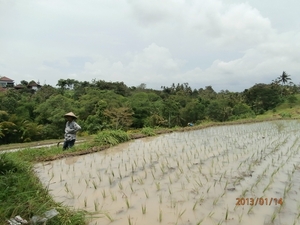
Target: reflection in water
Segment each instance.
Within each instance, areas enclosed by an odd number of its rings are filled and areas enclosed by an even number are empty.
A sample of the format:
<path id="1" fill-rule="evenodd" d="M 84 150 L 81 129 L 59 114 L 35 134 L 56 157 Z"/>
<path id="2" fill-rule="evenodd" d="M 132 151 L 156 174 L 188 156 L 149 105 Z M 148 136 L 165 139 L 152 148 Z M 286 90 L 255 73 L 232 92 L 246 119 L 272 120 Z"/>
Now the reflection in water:
<path id="1" fill-rule="evenodd" d="M 218 127 L 182 133 L 174 133 L 128 142 L 98 153 L 88 155 L 72 157 L 54 161 L 49 164 L 41 163 L 36 165 L 36 172 L 44 185 L 49 186 L 50 192 L 56 201 L 63 201 L 65 205 L 98 213 L 99 218 L 92 219 L 89 224 L 144 224 L 196 224 L 202 221 L 202 224 L 270 224 L 288 224 L 299 223 L 299 199 L 297 195 L 300 183 L 299 132 L 294 131 L 299 129 L 299 124 L 293 121 L 281 122 L 285 126 L 283 130 L 279 130 L 277 124 L 271 122 L 243 125 Z M 260 197 L 267 199 L 276 198 L 283 198 L 283 206 L 276 204 L 251 206 L 248 199 Z M 245 201 L 244 205 L 237 205 L 237 199 L 243 197 Z"/>

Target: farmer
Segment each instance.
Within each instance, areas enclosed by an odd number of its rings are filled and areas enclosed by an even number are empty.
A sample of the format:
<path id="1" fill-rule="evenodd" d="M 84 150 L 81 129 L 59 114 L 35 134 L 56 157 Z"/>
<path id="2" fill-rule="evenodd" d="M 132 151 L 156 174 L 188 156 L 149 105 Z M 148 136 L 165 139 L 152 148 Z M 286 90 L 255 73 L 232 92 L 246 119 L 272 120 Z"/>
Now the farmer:
<path id="1" fill-rule="evenodd" d="M 74 121 L 77 119 L 77 115 L 76 117 L 73 112 L 70 112 L 64 115 L 64 116 L 67 121 L 66 123 L 65 132 L 65 138 L 63 148 L 63 150 L 65 150 L 74 146 L 76 139 L 76 133 L 82 128 Z"/>

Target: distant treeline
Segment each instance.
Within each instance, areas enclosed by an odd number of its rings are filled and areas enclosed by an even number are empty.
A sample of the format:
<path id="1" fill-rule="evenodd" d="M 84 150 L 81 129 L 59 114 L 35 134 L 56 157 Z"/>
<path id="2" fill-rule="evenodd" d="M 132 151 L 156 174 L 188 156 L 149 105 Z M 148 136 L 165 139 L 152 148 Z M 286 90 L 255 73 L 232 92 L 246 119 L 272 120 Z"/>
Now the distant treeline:
<path id="1" fill-rule="evenodd" d="M 189 123 L 199 124 L 203 121 L 226 121 L 254 117 L 268 110 L 274 109 L 277 105 L 286 100 L 292 103 L 296 101 L 295 93 L 299 93 L 299 87 L 291 82 L 290 76 L 283 72 L 283 74 L 268 84 L 259 83 L 240 93 L 226 90 L 216 93 L 210 85 L 199 89 L 192 89 L 188 83 L 173 85 L 169 87 L 162 86 L 160 90 L 147 89 L 145 83 L 135 87 L 128 87 L 122 82 L 108 82 L 101 80 L 86 81 L 82 82 L 72 79 L 60 79 L 55 87 L 45 85 L 35 92 L 27 89 L 10 89 L 0 94 L 0 144 L 35 141 L 56 138 L 63 138 L 65 122 L 63 115 L 70 110 L 79 116 L 78 122 L 82 127 L 82 133 L 93 134 L 105 129 L 121 129 L 125 130 L 146 127 L 164 127 L 185 126 Z"/>

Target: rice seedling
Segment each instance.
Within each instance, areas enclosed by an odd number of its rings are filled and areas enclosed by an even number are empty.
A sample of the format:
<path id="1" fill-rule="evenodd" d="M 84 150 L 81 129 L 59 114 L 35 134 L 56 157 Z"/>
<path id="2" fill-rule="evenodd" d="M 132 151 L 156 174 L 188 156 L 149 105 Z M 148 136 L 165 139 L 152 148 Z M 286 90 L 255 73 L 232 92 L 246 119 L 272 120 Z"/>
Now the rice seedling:
<path id="1" fill-rule="evenodd" d="M 226 190 L 228 184 L 228 180 L 227 180 L 224 187 L 224 190 Z"/>
<path id="2" fill-rule="evenodd" d="M 203 185 L 199 177 L 199 180 L 194 180 L 199 187 L 203 187 Z"/>
<path id="3" fill-rule="evenodd" d="M 247 192 L 248 192 L 248 189 L 246 189 L 242 191 L 241 197 L 245 197 Z"/>
<path id="4" fill-rule="evenodd" d="M 179 170 L 182 175 L 183 173 L 183 168 L 182 167 L 178 167 Z"/>
<path id="5" fill-rule="evenodd" d="M 204 176 L 207 182 L 208 182 L 208 179 L 206 175 L 204 173 Z"/>
<path id="6" fill-rule="evenodd" d="M 94 209 L 96 213 L 98 210 L 98 204 L 97 200 L 94 200 Z"/>
<path id="7" fill-rule="evenodd" d="M 97 185 L 95 181 L 93 179 L 92 183 L 95 190 L 97 189 Z"/>
<path id="8" fill-rule="evenodd" d="M 161 187 L 160 186 L 160 182 L 155 182 L 157 192 L 158 191 L 160 191 Z"/>
<path id="9" fill-rule="evenodd" d="M 252 213 L 253 211 L 254 205 L 251 205 L 248 210 L 247 213 L 248 215 Z"/>
<path id="10" fill-rule="evenodd" d="M 210 167 L 209 171 L 210 177 L 213 177 L 213 171 Z"/>
<path id="11" fill-rule="evenodd" d="M 110 176 L 108 177 L 109 181 L 109 185 L 111 186 L 112 185 L 114 180 L 113 177 Z"/>
<path id="12" fill-rule="evenodd" d="M 240 224 L 241 222 L 243 217 L 243 213 L 242 212 L 239 216 L 238 214 L 238 220 Z"/>
<path id="13" fill-rule="evenodd" d="M 214 183 L 214 187 L 215 187 L 217 180 L 215 180 Z"/>
<path id="14" fill-rule="evenodd" d="M 146 203 L 145 205 L 141 205 L 142 213 L 144 216 L 146 213 Z"/>
<path id="15" fill-rule="evenodd" d="M 110 193 L 112 201 L 116 201 L 117 199 L 116 195 L 114 195 L 114 194 L 111 190 Z"/>
<path id="16" fill-rule="evenodd" d="M 87 205 L 87 198 L 85 196 L 84 201 L 84 206 L 86 209 Z"/>
<path id="17" fill-rule="evenodd" d="M 153 171 L 154 170 L 151 170 L 151 174 L 154 180 L 156 179 L 155 175 Z"/>
<path id="18" fill-rule="evenodd" d="M 159 196 L 159 203 L 162 204 L 162 201 L 163 197 L 161 193 Z"/>
<path id="19" fill-rule="evenodd" d="M 129 184 L 131 192 L 134 193 L 133 184 L 134 183 L 131 183 Z"/>
<path id="20" fill-rule="evenodd" d="M 214 214 L 214 212 L 212 211 L 208 214 L 208 218 L 209 216 L 211 218 Z"/>
<path id="21" fill-rule="evenodd" d="M 159 221 L 161 224 L 162 220 L 162 210 L 160 208 L 159 213 Z"/>
<path id="22" fill-rule="evenodd" d="M 277 216 L 277 214 L 276 210 L 275 210 L 272 215 L 271 218 L 271 223 L 275 223 L 274 222 Z"/>
<path id="23" fill-rule="evenodd" d="M 168 179 L 169 177 L 169 183 L 172 184 L 173 182 L 170 175 L 169 175 Z"/>
<path id="24" fill-rule="evenodd" d="M 219 200 L 220 197 L 218 197 L 214 199 L 213 204 L 215 206 Z"/>
<path id="25" fill-rule="evenodd" d="M 175 224 L 178 224 L 179 218 L 180 220 L 182 216 L 186 211 L 186 209 L 178 213 L 177 218 L 177 220 Z"/>
<path id="26" fill-rule="evenodd" d="M 228 210 L 228 205 L 227 208 L 225 216 L 225 220 L 229 219 L 228 218 L 228 215 L 229 211 Z"/>
<path id="27" fill-rule="evenodd" d="M 122 190 L 123 190 L 123 186 L 121 182 L 119 182 L 118 185 L 119 189 Z"/>
<path id="28" fill-rule="evenodd" d="M 97 173 L 97 176 L 100 183 L 101 183 L 102 179 L 102 177 L 100 173 Z"/>
<path id="29" fill-rule="evenodd" d="M 110 215 L 110 214 L 106 212 L 103 214 L 107 217 L 105 218 L 108 218 L 110 222 L 113 222 L 114 220 Z"/>
<path id="30" fill-rule="evenodd" d="M 106 195 L 106 192 L 104 188 L 101 193 L 104 200 L 107 196 Z"/>
<path id="31" fill-rule="evenodd" d="M 202 219 L 199 221 L 198 221 L 196 225 L 201 225 L 204 220 L 204 218 Z"/>
<path id="32" fill-rule="evenodd" d="M 90 186 L 89 185 L 89 181 L 86 179 L 85 178 L 86 187 Z"/>
<path id="33" fill-rule="evenodd" d="M 129 225 L 133 225 L 131 219 L 130 214 L 128 217 L 128 223 Z"/>
<path id="34" fill-rule="evenodd" d="M 137 180 L 137 182 L 139 185 L 143 185 L 144 184 L 144 180 L 143 179 L 139 177 Z"/>
<path id="35" fill-rule="evenodd" d="M 170 185 L 168 185 L 168 191 L 170 195 L 172 195 L 172 191 Z"/>
<path id="36" fill-rule="evenodd" d="M 125 199 L 125 200 L 127 208 L 128 210 L 130 208 L 130 204 L 127 196 Z"/>
<path id="37" fill-rule="evenodd" d="M 147 190 L 145 188 L 144 191 L 146 198 L 149 198 L 149 194 Z"/>

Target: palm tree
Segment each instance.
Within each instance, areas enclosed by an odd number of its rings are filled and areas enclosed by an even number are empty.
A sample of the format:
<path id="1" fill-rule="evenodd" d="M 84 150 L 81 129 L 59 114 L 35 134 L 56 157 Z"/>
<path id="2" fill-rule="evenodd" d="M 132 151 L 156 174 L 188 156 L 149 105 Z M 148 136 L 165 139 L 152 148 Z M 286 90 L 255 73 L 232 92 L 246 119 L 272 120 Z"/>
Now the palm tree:
<path id="1" fill-rule="evenodd" d="M 281 92 L 281 96 L 282 96 L 284 87 L 282 86 L 285 84 L 290 80 L 291 80 L 290 75 L 288 75 L 284 70 L 282 74 L 282 75 L 277 78 L 278 82 L 282 84 Z"/>
<path id="2" fill-rule="evenodd" d="M 284 70 L 282 74 L 282 75 L 277 78 L 280 83 L 281 81 L 282 85 L 283 85 L 289 81 L 290 79 L 291 81 L 290 75 L 288 75 Z"/>

